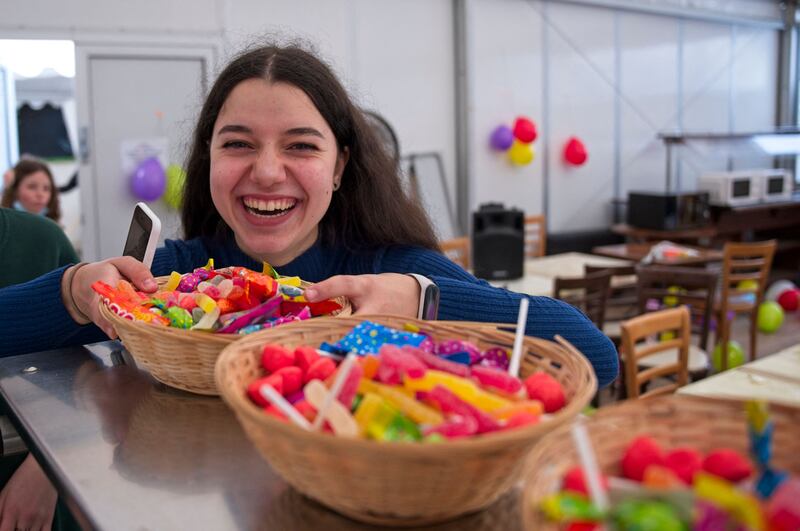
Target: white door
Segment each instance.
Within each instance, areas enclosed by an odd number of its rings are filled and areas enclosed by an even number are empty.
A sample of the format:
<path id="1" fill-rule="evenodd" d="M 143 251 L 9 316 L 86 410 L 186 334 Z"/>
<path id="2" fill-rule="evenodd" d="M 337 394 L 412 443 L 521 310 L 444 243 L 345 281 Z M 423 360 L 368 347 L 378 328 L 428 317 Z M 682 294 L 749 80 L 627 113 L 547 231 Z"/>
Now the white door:
<path id="1" fill-rule="evenodd" d="M 82 45 L 76 42 L 76 81 L 80 144 L 80 170 L 79 177 L 82 207 L 82 258 L 89 261 L 121 255 L 134 205 L 139 200 L 131 190 L 129 170 L 123 160 L 122 146 L 143 140 L 165 140 L 168 147 L 162 159 L 167 164 L 183 164 L 195 120 L 207 91 L 208 79 L 215 51 L 214 47 L 146 46 Z M 162 239 L 181 237 L 179 214 L 159 198 L 147 203 L 162 220 Z"/>

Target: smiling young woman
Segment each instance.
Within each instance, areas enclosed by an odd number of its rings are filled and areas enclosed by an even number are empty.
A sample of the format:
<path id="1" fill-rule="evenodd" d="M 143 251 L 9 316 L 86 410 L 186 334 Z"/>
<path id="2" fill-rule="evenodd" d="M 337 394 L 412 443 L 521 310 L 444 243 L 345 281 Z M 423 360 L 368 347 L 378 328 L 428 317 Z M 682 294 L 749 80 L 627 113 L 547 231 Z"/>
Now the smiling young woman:
<path id="1" fill-rule="evenodd" d="M 96 326 L 79 326 L 82 312 L 111 337 L 114 329 L 99 315 L 97 295 L 90 288 L 97 279 L 113 284 L 125 277 L 143 291 L 155 290 L 154 276 L 201 267 L 212 256 L 218 266 L 238 265 L 258 270 L 266 259 L 284 275 L 297 276 L 316 284 L 304 293 L 310 301 L 341 296 L 349 298 L 357 314 L 388 313 L 412 317 L 420 314 L 422 286 L 436 285 L 440 294 L 438 319 L 515 323 L 522 294 L 496 289 L 477 279 L 439 253 L 434 232 L 422 207 L 405 195 L 396 165 L 328 65 L 301 47 L 261 46 L 241 53 L 218 75 L 200 112 L 188 156 L 182 215 L 184 240 L 169 240 L 156 252 L 151 271 L 132 258 L 116 258 L 40 277 L 32 285 L 41 295 L 34 301 L 23 292 L 2 290 L 0 300 L 56 317 L 47 331 L 27 330 L 17 324 L 0 347 L 0 355 L 103 339 Z M 530 310 L 526 329 L 530 335 L 550 339 L 558 333 L 573 343 L 591 361 L 601 386 L 607 384 L 617 376 L 617 353 L 610 341 L 574 307 L 546 297 L 529 297 Z M 38 322 L 32 317 L 21 322 Z"/>

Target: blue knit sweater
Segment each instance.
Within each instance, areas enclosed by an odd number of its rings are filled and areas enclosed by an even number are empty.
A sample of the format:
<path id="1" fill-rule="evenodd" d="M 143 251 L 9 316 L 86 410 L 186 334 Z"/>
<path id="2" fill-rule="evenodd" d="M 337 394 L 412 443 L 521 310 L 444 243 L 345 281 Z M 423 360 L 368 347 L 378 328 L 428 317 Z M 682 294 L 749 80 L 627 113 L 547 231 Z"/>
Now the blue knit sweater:
<path id="1" fill-rule="evenodd" d="M 433 280 L 440 289 L 439 319 L 511 323 L 515 325 L 520 299 L 523 295 L 490 286 L 487 282 L 477 279 L 439 253 L 415 247 L 393 246 L 374 252 L 353 253 L 340 248 L 327 248 L 317 244 L 288 264 L 278 268 L 281 274 L 300 277 L 311 282 L 317 282 L 338 274 L 419 273 Z M 4 356 L 105 340 L 104 334 L 94 325 L 79 326 L 68 315 L 60 297 L 60 281 L 65 268 L 60 268 L 27 283 L 0 289 L 0 356 Z M 605 386 L 618 376 L 618 358 L 614 346 L 581 312 L 566 303 L 546 297 L 529 297 L 530 305 L 526 328 L 528 335 L 551 340 L 556 333 L 562 335 L 584 353 L 594 368 L 600 385 Z M 198 239 L 187 241 L 169 240 L 156 253 L 152 268 L 153 275 L 166 275 L 173 271 L 186 272 L 203 265 L 213 256 L 216 267 L 237 265 L 260 270 L 262 265 L 244 253 L 234 243 L 219 243 Z"/>

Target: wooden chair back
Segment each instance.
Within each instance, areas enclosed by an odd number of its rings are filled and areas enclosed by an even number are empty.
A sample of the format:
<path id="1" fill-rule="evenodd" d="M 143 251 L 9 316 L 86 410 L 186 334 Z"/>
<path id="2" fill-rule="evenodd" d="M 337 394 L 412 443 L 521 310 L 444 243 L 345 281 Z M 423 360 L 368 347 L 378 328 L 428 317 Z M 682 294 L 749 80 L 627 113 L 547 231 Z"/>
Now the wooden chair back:
<path id="1" fill-rule="evenodd" d="M 609 289 L 610 274 L 603 271 L 577 278 L 555 277 L 554 282 L 554 298 L 562 300 L 582 310 L 586 315 L 598 328 L 602 330 L 605 322 L 606 301 Z"/>
<path id="2" fill-rule="evenodd" d="M 668 302 L 670 306 L 687 306 L 690 312 L 691 332 L 699 338 L 698 346 L 706 352 L 711 321 L 713 314 L 718 277 L 716 272 L 694 268 L 650 265 L 637 267 L 637 288 L 638 310 L 641 315 L 648 312 L 648 302 L 655 300 L 662 305 Z"/>
<path id="3" fill-rule="evenodd" d="M 690 311 L 684 306 L 677 308 L 657 311 L 639 316 L 622 323 L 622 357 L 624 365 L 627 396 L 632 399 L 671 393 L 688 382 L 688 362 L 690 338 Z M 678 358 L 675 363 L 639 370 L 638 363 L 642 358 L 670 349 L 678 349 Z M 675 381 L 671 381 L 668 385 L 658 387 L 643 394 L 639 393 L 643 385 L 659 377 L 666 377 L 676 375 Z M 663 332 L 673 332 L 674 339 L 656 342 L 644 342 Z"/>
<path id="4" fill-rule="evenodd" d="M 470 261 L 470 239 L 467 237 L 459 237 L 443 241 L 439 243 L 440 249 L 445 256 L 465 269 L 469 269 Z"/>
<path id="5" fill-rule="evenodd" d="M 776 240 L 748 243 L 729 242 L 724 245 L 720 294 L 717 310 L 717 317 L 719 324 L 717 328 L 717 338 L 721 346 L 720 370 L 726 370 L 728 359 L 728 344 L 730 336 L 730 322 L 728 318 L 729 312 L 749 314 L 749 358 L 751 362 L 756 358 L 757 344 L 757 317 L 758 309 L 763 300 L 776 247 Z M 750 281 L 757 283 L 754 291 L 739 289 L 739 282 Z"/>
<path id="6" fill-rule="evenodd" d="M 544 215 L 530 215 L 524 217 L 524 233 L 525 257 L 531 258 L 545 256 L 546 252 L 546 221 Z"/>
<path id="7" fill-rule="evenodd" d="M 623 266 L 599 266 L 586 264 L 584 267 L 584 274 L 591 274 L 604 271 L 610 273 L 610 279 L 609 294 L 607 299 L 606 320 L 616 321 L 633 317 L 641 313 L 638 309 L 635 277 L 636 273 L 636 266 L 632 264 Z M 615 284 L 615 279 L 631 279 L 630 283 L 619 284 Z"/>

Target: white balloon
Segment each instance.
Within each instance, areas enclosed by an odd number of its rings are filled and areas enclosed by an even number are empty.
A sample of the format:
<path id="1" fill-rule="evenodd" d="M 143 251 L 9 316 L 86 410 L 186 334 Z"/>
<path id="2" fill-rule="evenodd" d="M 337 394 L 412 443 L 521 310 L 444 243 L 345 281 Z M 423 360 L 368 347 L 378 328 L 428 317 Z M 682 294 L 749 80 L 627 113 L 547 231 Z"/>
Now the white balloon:
<path id="1" fill-rule="evenodd" d="M 772 301 L 776 301 L 782 292 L 792 289 L 797 289 L 794 283 L 788 280 L 778 280 L 769 287 L 765 293 L 765 300 Z"/>

